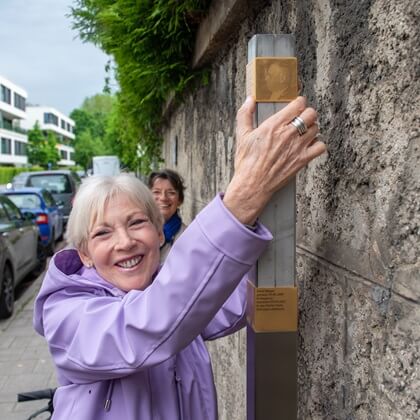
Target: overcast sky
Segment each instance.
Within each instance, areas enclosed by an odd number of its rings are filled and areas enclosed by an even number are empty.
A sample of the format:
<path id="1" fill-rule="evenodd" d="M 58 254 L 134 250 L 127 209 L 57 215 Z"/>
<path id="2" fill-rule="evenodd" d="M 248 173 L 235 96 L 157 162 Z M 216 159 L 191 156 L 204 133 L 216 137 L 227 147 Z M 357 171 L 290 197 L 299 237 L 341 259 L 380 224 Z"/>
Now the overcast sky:
<path id="1" fill-rule="evenodd" d="M 75 108 L 79 107 L 86 97 L 102 92 L 105 81 L 105 67 L 108 57 L 100 50 L 91 44 L 84 44 L 77 36 L 77 32 L 71 29 L 71 20 L 64 16 L 69 12 L 69 8 L 72 4 L 72 0 L 0 0 L 0 74 L 27 91 L 29 103 L 53 107 L 67 115 Z"/>

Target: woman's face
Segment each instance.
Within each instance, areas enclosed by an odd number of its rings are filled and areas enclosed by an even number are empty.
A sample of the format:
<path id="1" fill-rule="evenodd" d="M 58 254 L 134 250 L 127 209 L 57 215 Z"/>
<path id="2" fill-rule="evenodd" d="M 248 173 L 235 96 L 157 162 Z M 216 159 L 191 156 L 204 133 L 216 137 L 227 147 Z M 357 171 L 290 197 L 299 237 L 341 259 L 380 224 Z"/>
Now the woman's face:
<path id="1" fill-rule="evenodd" d="M 153 183 L 151 190 L 154 198 L 165 221 L 169 220 L 172 215 L 177 211 L 177 209 L 182 203 L 180 199 L 178 191 L 174 187 L 169 180 L 161 178 L 157 178 Z"/>
<path id="2" fill-rule="evenodd" d="M 158 231 L 150 221 L 142 208 L 124 195 L 120 194 L 109 201 L 105 208 L 103 220 L 97 220 L 90 231 L 85 252 L 79 251 L 80 257 L 85 265 L 93 265 L 101 276 L 106 280 L 121 289 L 127 291 L 134 289 L 143 290 L 150 284 L 153 275 L 158 267 L 160 254 L 159 249 L 160 243 L 163 239 L 163 233 Z"/>

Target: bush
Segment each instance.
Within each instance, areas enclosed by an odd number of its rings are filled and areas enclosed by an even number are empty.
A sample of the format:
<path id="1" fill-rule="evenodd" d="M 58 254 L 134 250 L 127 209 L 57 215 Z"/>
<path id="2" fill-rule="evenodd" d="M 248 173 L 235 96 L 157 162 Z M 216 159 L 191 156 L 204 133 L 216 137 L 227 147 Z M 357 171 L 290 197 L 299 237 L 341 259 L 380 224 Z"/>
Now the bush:
<path id="1" fill-rule="evenodd" d="M 43 168 L 35 166 L 30 167 L 32 168 L 18 167 L 12 167 L 6 166 L 8 167 L 0 167 L 0 184 L 3 185 L 9 183 L 13 178 L 13 177 L 22 172 L 34 171 L 43 170 Z"/>

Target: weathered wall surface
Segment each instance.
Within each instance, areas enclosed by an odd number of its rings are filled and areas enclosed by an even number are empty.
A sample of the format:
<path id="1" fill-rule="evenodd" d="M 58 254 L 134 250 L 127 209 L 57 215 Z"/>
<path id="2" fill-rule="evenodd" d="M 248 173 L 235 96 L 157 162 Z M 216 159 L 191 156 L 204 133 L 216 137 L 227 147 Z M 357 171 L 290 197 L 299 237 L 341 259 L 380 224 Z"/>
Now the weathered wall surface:
<path id="1" fill-rule="evenodd" d="M 211 64 L 210 84 L 186 96 L 185 101 L 170 114 L 168 124 L 164 129 L 164 163 L 185 175 L 188 189 L 182 215 L 189 221 L 217 192 L 223 190 L 231 177 L 233 161 L 235 113 L 245 97 L 245 70 L 248 40 L 255 33 L 295 33 L 304 94 L 319 112 L 321 130 L 328 147 L 328 154 L 312 164 L 298 175 L 297 271 L 300 295 L 299 344 L 299 419 L 420 419 L 420 387 L 419 364 L 420 330 L 420 256 L 419 81 L 419 28 L 418 3 L 414 0 L 347 0 L 263 1 L 257 11 L 251 8 Z M 245 332 L 211 344 L 215 375 L 218 384 L 220 419 L 245 420 Z M 175 159 L 175 138 L 178 142 L 177 163 Z"/>

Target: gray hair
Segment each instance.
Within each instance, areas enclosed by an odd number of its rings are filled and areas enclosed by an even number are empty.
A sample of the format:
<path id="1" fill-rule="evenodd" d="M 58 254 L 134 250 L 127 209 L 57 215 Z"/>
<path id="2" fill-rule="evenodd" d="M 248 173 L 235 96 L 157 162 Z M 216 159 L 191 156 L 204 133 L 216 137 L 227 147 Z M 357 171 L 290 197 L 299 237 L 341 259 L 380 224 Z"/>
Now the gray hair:
<path id="1" fill-rule="evenodd" d="M 150 191 L 147 186 L 134 176 L 124 173 L 116 176 L 101 176 L 97 175 L 88 178 L 83 181 L 75 197 L 70 215 L 68 221 L 66 238 L 70 245 L 82 251 L 86 245 L 91 230 L 95 222 L 104 218 L 104 210 L 108 202 L 120 194 L 125 195 L 142 209 L 159 232 L 162 231 L 163 219 L 160 212 Z"/>

